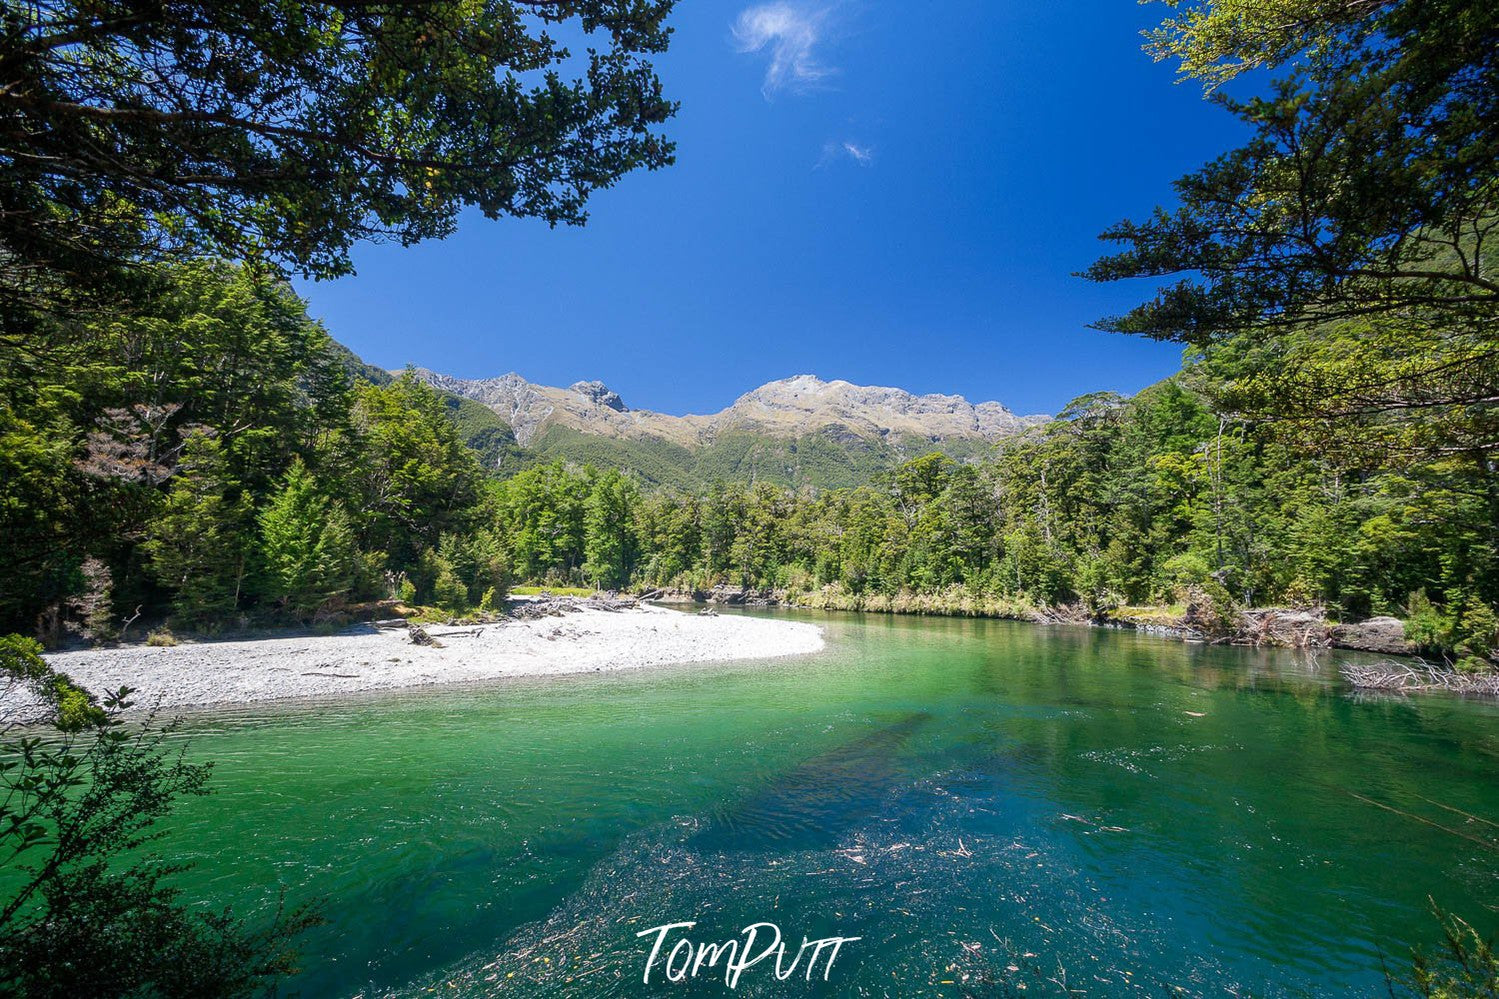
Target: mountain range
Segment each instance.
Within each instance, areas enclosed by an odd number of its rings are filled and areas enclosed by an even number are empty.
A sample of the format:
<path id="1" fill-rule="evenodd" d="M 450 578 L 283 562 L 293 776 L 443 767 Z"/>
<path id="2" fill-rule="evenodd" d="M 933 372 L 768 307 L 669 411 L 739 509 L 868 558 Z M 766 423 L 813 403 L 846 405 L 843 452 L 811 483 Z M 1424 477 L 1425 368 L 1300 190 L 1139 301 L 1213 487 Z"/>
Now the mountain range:
<path id="1" fill-rule="evenodd" d="M 555 458 L 607 468 L 629 468 L 648 484 L 692 487 L 715 481 L 762 481 L 829 488 L 858 485 L 905 460 L 938 450 L 960 460 L 986 453 L 997 441 L 1049 420 L 1046 416 L 1018 416 L 998 402 L 971 403 L 960 395 L 918 395 L 896 388 L 864 386 L 804 374 L 774 381 L 745 394 L 716 414 L 676 416 L 628 406 L 620 395 L 598 381 L 578 382 L 566 388 L 537 385 L 514 373 L 486 379 L 462 379 L 416 367 L 412 373 L 441 392 L 464 433 L 493 469 L 502 473 Z"/>

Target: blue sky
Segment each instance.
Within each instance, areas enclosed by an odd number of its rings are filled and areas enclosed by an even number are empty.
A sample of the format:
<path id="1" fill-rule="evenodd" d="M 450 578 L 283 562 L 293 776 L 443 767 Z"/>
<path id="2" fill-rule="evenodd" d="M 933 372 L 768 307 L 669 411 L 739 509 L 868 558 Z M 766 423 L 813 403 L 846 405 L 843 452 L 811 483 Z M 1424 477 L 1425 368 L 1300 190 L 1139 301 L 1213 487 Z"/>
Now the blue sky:
<path id="1" fill-rule="evenodd" d="M 1162 10 L 1123 0 L 765 3 L 684 0 L 672 18 L 677 33 L 659 68 L 669 93 L 683 105 L 668 132 L 680 144 L 675 167 L 636 175 L 595 196 L 587 228 L 550 230 L 542 223 L 467 216 L 455 237 L 414 247 L 364 246 L 355 253 L 356 277 L 297 286 L 332 334 L 372 363 L 395 368 L 410 362 L 460 376 L 485 377 L 513 370 L 546 385 L 602 379 L 634 407 L 675 413 L 716 411 L 757 384 L 798 373 L 1000 401 L 1020 412 L 1054 412 L 1074 396 L 1103 388 L 1130 393 L 1177 369 L 1179 347 L 1090 331 L 1085 324 L 1149 295 L 1148 285 L 1095 286 L 1072 276 L 1106 247 L 1095 238 L 1109 224 L 1171 200 L 1170 182 L 1236 142 L 1233 120 L 1140 51 L 1140 33 Z"/>

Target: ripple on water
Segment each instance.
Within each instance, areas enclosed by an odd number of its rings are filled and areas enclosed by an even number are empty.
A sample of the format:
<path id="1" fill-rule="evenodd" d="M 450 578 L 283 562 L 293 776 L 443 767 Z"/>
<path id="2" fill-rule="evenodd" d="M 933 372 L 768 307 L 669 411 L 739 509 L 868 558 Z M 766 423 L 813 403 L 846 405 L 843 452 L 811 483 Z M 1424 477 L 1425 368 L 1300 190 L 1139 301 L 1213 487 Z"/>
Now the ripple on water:
<path id="1" fill-rule="evenodd" d="M 1229 980 L 1212 957 L 1176 952 L 1166 923 L 1121 914 L 1068 858 L 1022 802 L 975 817 L 977 802 L 947 788 L 962 781 L 943 778 L 888 787 L 862 821 L 829 840 L 784 848 L 755 834 L 735 844 L 733 825 L 718 833 L 719 817 L 686 816 L 631 838 L 592 871 L 582 886 L 548 916 L 441 973 L 390 996 L 423 996 L 432 988 L 452 996 L 624 996 L 644 994 L 640 981 L 650 944 L 635 933 L 670 921 L 697 920 L 694 940 L 729 940 L 750 920 L 775 921 L 790 937 L 861 936 L 841 957 L 830 986 L 796 980 L 782 984 L 747 971 L 738 991 L 740 995 L 825 994 L 849 995 L 1002 994 L 997 990 L 1055 988 L 1054 981 L 1085 981 L 1094 993 L 1156 995 L 1172 987 L 1201 995 Z M 686 994 L 723 994 L 720 980 L 685 986 Z M 1149 969 L 1166 965 L 1181 970 L 1172 980 L 1154 976 Z"/>

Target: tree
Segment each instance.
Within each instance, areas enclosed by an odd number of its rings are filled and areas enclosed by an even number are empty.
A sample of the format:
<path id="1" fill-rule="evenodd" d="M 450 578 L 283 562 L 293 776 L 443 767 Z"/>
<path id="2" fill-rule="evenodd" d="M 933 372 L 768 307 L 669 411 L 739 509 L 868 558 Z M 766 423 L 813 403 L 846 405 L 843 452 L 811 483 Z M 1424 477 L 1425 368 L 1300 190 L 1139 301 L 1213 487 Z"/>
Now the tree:
<path id="1" fill-rule="evenodd" d="M 1147 33 L 1150 42 L 1147 48 L 1157 59 L 1178 59 L 1184 78 L 1201 80 L 1212 89 L 1249 70 L 1280 65 L 1298 54 L 1326 46 L 1340 32 L 1391 6 L 1394 0 L 1160 0 L 1178 12 Z"/>
<path id="2" fill-rule="evenodd" d="M 617 471 L 612 470 L 595 476 L 585 505 L 584 518 L 584 575 L 598 586 L 616 588 L 628 584 L 635 567 L 638 544 L 635 534 L 635 510 L 639 499 L 638 490 L 633 481 Z"/>
<path id="3" fill-rule="evenodd" d="M 588 497 L 587 485 L 581 477 L 572 474 L 558 461 L 521 472 L 503 485 L 498 501 L 497 520 L 511 547 L 516 572 L 520 578 L 538 580 L 554 575 L 567 577 L 583 563 L 585 538 L 585 509 Z"/>
<path id="4" fill-rule="evenodd" d="M 30 413 L 22 412 L 0 397 L 0 535 L 6 539 L 8 571 L 0 576 L 0 627 L 30 631 L 46 608 L 54 606 L 75 588 L 75 573 L 90 535 L 86 493 L 74 467 L 73 426 L 52 407 L 37 407 Z"/>
<path id="5" fill-rule="evenodd" d="M 356 390 L 350 437 L 333 445 L 323 475 L 344 481 L 353 499 L 350 508 L 362 550 L 387 552 L 395 570 L 415 565 L 423 551 L 436 546 L 443 532 L 467 532 L 477 517 L 483 472 L 474 453 L 465 446 L 436 392 L 408 372 L 387 386 L 359 385 Z"/>
<path id="6" fill-rule="evenodd" d="M 156 580 L 171 591 L 174 615 L 184 623 L 212 628 L 219 625 L 236 609 L 246 573 L 250 515 L 249 503 L 232 480 L 220 441 L 208 432 L 194 432 L 188 437 L 183 456 L 159 515 L 150 526 L 150 534 L 142 546 Z"/>
<path id="7" fill-rule="evenodd" d="M 582 223 L 589 194 L 636 168 L 670 164 L 673 148 L 656 130 L 673 112 L 650 63 L 670 37 L 663 23 L 675 0 L 426 0 L 378 4 L 360 0 L 190 0 L 169 4 L 63 0 L 45 4 L 7 3 L 0 17 L 0 137 L 0 290 L 12 303 L 43 301 L 65 283 L 112 285 L 131 262 L 181 253 L 260 261 L 320 277 L 350 272 L 349 247 L 357 240 L 386 237 L 407 244 L 451 233 L 461 208 L 475 206 L 488 217 L 535 217 L 554 225 Z M 549 33 L 557 29 L 584 37 L 593 48 L 577 55 Z"/>
<path id="8" fill-rule="evenodd" d="M 1252 66 L 1286 66 L 1289 72 L 1264 96 L 1237 100 L 1217 92 L 1212 97 L 1251 128 L 1251 140 L 1175 184 L 1180 206 L 1104 232 L 1127 248 L 1096 263 L 1086 274 L 1096 280 L 1187 275 L 1128 313 L 1102 320 L 1099 328 L 1191 343 L 1210 349 L 1229 342 L 1240 356 L 1255 354 L 1254 383 L 1236 397 L 1248 415 L 1302 420 L 1404 416 L 1419 422 L 1436 410 L 1452 416 L 1430 442 L 1443 451 L 1499 452 L 1493 421 L 1464 415 L 1492 411 L 1499 400 L 1499 269 L 1499 8 L 1483 0 L 1283 0 L 1261 5 L 1236 0 L 1173 3 L 1180 13 L 1151 37 L 1157 55 L 1181 57 L 1184 71 L 1214 85 Z"/>
<path id="9" fill-rule="evenodd" d="M 295 613 L 306 614 L 347 591 L 352 583 L 356 553 L 349 518 L 341 505 L 322 496 L 304 462 L 298 457 L 287 474 L 283 488 L 272 498 L 259 515 L 261 545 L 260 554 L 265 570 L 265 594 Z"/>
<path id="10" fill-rule="evenodd" d="M 264 929 L 251 929 L 227 912 L 204 912 L 164 880 L 180 869 L 136 852 L 159 835 L 156 827 L 181 797 L 206 794 L 210 765 L 187 762 L 182 748 L 167 742 L 165 731 L 150 724 L 135 732 L 123 729 L 120 714 L 128 705 L 128 689 L 99 700 L 44 664 L 35 641 L 11 635 L 0 637 L 0 695 L 21 687 L 29 691 L 53 730 L 48 737 L 0 735 L 0 878 L 7 887 L 0 897 L 0 994 L 40 997 L 149 995 L 187 999 L 257 995 L 296 969 L 295 938 L 320 920 L 310 908 L 284 914 Z"/>

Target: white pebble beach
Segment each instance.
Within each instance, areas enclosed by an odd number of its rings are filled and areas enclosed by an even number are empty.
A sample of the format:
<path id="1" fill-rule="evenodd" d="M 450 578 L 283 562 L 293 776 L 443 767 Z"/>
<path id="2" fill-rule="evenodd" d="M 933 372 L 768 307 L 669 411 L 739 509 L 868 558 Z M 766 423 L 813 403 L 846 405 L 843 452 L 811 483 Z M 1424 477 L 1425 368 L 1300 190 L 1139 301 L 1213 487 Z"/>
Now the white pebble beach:
<path id="1" fill-rule="evenodd" d="M 615 612 L 584 607 L 561 616 L 469 626 L 429 626 L 425 629 L 442 647 L 414 645 L 406 628 L 378 629 L 368 626 L 340 634 L 186 643 L 168 648 L 132 645 L 48 654 L 48 664 L 96 693 L 131 686 L 133 704 L 177 708 L 240 704 L 442 684 L 469 683 L 506 678 L 600 672 L 692 663 L 774 658 L 815 653 L 824 646 L 823 629 L 807 623 L 737 616 L 704 616 L 644 605 Z M 14 687 L 0 696 L 0 723 L 29 720 L 37 706 L 29 694 Z"/>

